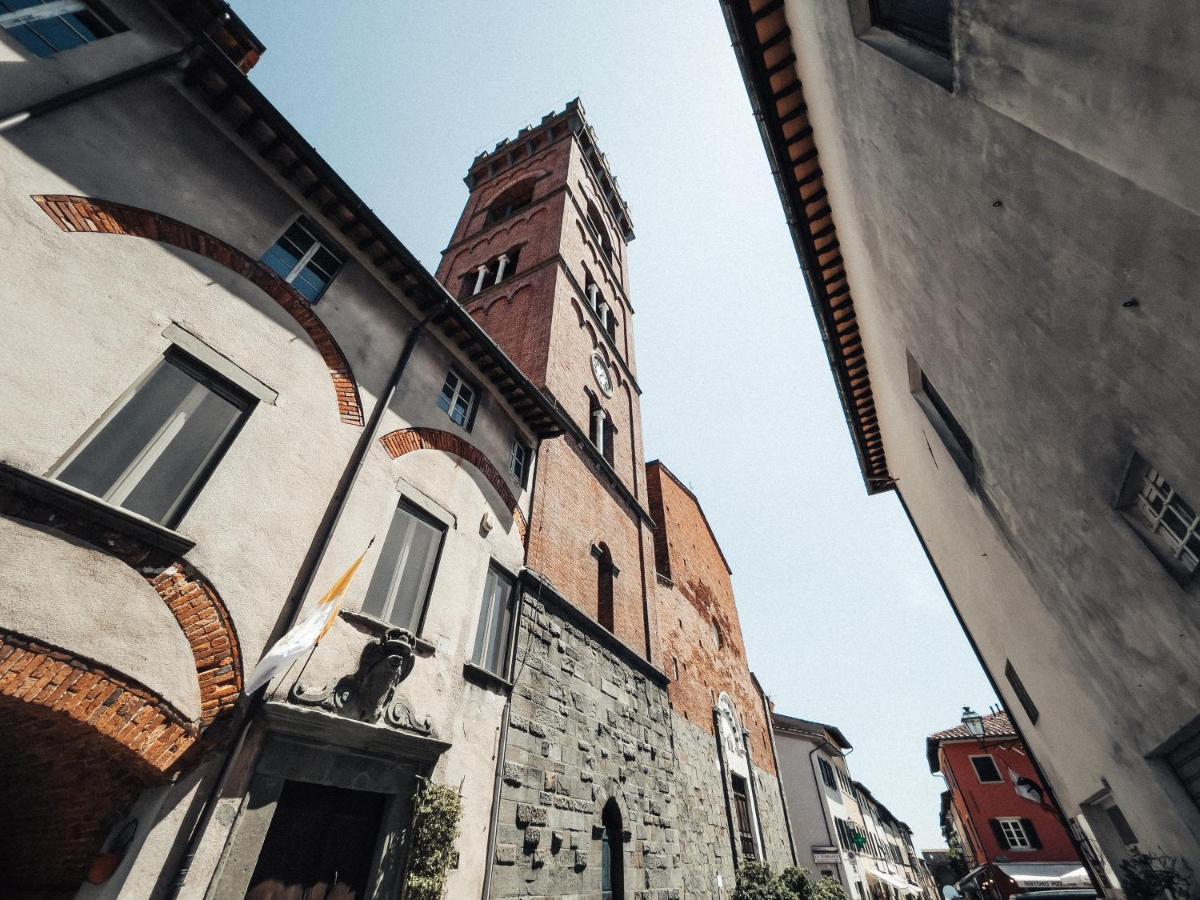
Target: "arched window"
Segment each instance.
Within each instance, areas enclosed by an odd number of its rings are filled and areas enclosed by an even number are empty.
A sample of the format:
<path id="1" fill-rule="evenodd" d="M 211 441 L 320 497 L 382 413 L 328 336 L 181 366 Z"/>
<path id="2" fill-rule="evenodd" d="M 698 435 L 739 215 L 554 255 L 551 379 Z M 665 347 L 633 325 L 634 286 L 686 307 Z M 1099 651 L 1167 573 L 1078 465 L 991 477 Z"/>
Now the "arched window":
<path id="1" fill-rule="evenodd" d="M 598 610 L 597 618 L 600 624 L 611 632 L 614 631 L 614 594 L 616 570 L 611 553 L 606 544 L 600 543 L 592 550 L 597 560 L 598 580 L 597 584 Z"/>
<path id="2" fill-rule="evenodd" d="M 606 256 L 611 263 L 615 264 L 614 247 L 599 210 L 592 201 L 588 200 L 586 205 L 588 221 L 596 235 Z"/>
<path id="3" fill-rule="evenodd" d="M 501 193 L 488 208 L 485 220 L 485 227 L 489 227 L 502 221 L 526 208 L 532 203 L 536 179 L 529 178 L 510 187 Z"/>
<path id="4" fill-rule="evenodd" d="M 614 449 L 616 429 L 611 418 L 600 404 L 598 398 L 588 390 L 590 408 L 589 413 L 589 436 L 592 443 L 601 453 L 610 465 L 614 465 Z"/>
<path id="5" fill-rule="evenodd" d="M 601 897 L 605 900 L 621 900 L 625 897 L 623 878 L 623 845 L 622 838 L 623 826 L 621 813 L 615 798 L 609 798 L 602 811 L 601 882 Z"/>

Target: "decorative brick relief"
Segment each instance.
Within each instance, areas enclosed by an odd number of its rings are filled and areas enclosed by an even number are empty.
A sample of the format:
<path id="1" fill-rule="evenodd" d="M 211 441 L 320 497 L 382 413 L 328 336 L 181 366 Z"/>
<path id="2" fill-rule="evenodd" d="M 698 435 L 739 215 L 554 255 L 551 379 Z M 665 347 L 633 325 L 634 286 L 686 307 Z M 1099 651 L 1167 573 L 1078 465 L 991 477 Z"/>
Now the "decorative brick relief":
<path id="1" fill-rule="evenodd" d="M 348 361 L 328 329 L 316 314 L 307 299 L 263 264 L 223 241 L 199 229 L 174 219 L 146 210 L 100 199 L 69 195 L 33 195 L 33 199 L 62 231 L 72 233 L 106 233 L 146 238 L 204 256 L 245 278 L 266 293 L 304 329 L 327 365 L 333 382 L 341 421 L 361 427 L 364 419 L 358 388 Z"/>
<path id="2" fill-rule="evenodd" d="M 472 465 L 483 475 L 512 514 L 523 542 L 526 536 L 527 525 L 526 520 L 504 478 L 483 453 L 467 441 L 459 436 L 442 430 L 429 428 L 408 428 L 394 431 L 380 438 L 380 442 L 393 459 L 414 451 L 425 449 L 438 450 L 455 456 Z"/>

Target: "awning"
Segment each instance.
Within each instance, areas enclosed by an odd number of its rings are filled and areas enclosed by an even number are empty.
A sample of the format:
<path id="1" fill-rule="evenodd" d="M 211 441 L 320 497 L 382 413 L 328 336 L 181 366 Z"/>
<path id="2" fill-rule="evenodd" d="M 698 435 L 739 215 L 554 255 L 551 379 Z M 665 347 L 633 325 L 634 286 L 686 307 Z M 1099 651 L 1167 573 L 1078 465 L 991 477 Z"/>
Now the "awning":
<path id="1" fill-rule="evenodd" d="M 901 892 L 915 895 L 919 895 L 921 891 L 901 878 L 870 868 L 865 871 L 868 878 L 874 878 L 895 888 Z"/>
<path id="2" fill-rule="evenodd" d="M 1091 882 L 1084 868 L 1074 863 L 1059 864 L 1049 863 L 1027 863 L 1023 864 L 1001 863 L 995 866 L 1005 875 L 1024 888 L 1051 888 L 1080 886 L 1087 887 L 1091 886 Z"/>

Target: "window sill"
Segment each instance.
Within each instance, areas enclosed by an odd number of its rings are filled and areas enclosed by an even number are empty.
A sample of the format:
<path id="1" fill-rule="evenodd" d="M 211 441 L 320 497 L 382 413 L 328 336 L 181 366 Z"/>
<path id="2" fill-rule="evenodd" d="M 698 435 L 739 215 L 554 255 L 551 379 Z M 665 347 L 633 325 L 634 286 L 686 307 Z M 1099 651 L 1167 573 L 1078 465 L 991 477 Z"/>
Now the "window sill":
<path id="1" fill-rule="evenodd" d="M 339 617 L 353 624 L 360 626 L 374 637 L 381 637 L 388 631 L 398 627 L 361 611 L 343 608 L 339 612 Z M 435 645 L 421 637 L 413 635 L 413 646 L 422 657 L 433 657 L 436 653 Z"/>
<path id="2" fill-rule="evenodd" d="M 30 473 L 0 461 L 0 489 L 44 503 L 57 509 L 77 515 L 99 525 L 176 556 L 183 556 L 195 546 L 195 540 L 138 514 L 111 504 L 59 481 Z"/>
<path id="3" fill-rule="evenodd" d="M 499 689 L 505 692 L 511 691 L 513 687 L 513 682 L 493 673 L 482 667 L 468 661 L 463 666 L 463 675 L 466 680 L 484 687 Z"/>
<path id="4" fill-rule="evenodd" d="M 859 40 L 886 56 L 949 92 L 953 92 L 954 84 L 954 68 L 952 59 L 938 54 L 895 33 L 876 26 L 871 26 L 858 34 Z"/>

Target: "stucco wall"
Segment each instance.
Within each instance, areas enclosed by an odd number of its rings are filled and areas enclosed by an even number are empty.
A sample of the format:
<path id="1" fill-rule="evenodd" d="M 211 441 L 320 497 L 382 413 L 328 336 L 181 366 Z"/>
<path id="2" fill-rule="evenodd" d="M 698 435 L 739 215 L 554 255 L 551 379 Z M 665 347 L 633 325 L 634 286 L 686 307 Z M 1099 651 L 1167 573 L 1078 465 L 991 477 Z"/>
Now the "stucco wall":
<path id="1" fill-rule="evenodd" d="M 855 301 L 892 474 L 1012 712 L 1071 815 L 1107 781 L 1141 842 L 1200 863 L 1200 813 L 1161 764 L 1144 757 L 1194 716 L 1194 657 L 1200 638 L 1195 586 L 1181 590 L 1112 506 L 1130 456 L 1136 448 L 1191 498 L 1200 495 L 1194 450 L 1200 440 L 1194 360 L 1196 318 L 1191 296 L 1197 257 L 1191 164 L 1169 162 L 1188 147 L 1187 131 L 1167 127 L 1178 108 L 1169 98 L 1190 91 L 1191 76 L 1172 67 L 1130 79 L 1130 62 L 1144 52 L 1146 29 L 1168 28 L 1186 46 L 1191 34 L 1132 8 L 1116 16 L 1128 29 L 1057 27 L 1089 18 L 1080 11 L 974 2 L 963 5 L 968 37 L 958 51 L 966 91 L 951 95 L 854 38 L 845 4 L 788 4 L 789 23 Z M 911 353 L 962 424 L 975 447 L 979 486 L 970 490 L 909 392 L 906 352 Z M 1042 713 L 1035 727 L 1022 711 L 1002 673 L 1009 658 Z M 985 42 L 986 25 L 1010 19 L 1017 34 Z M 1153 105 L 1129 102 L 1163 80 L 1171 84 Z M 1086 46 L 1126 44 L 1115 58 L 1083 51 Z M 1130 141 L 1137 142 L 1140 175 L 1131 169 Z M 1025 109 L 1025 122 L 997 112 Z M 1042 47 L 1030 35 L 1058 33 Z M 1168 180 L 1148 185 L 1151 168 Z M 1053 55 L 1052 67 L 1033 64 Z"/>

